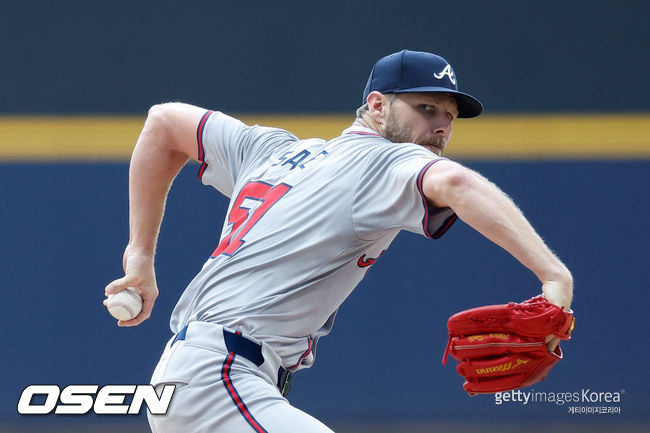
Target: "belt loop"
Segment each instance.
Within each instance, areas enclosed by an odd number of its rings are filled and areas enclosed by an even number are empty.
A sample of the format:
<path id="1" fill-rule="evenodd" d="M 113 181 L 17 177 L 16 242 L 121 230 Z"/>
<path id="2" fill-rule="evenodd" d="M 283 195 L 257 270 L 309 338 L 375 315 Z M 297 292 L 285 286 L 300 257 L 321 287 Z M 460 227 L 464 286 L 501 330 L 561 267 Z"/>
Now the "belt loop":
<path id="1" fill-rule="evenodd" d="M 264 362 L 261 345 L 246 338 L 239 331 L 235 332 L 228 331 L 227 329 L 223 328 L 223 334 L 226 347 L 229 352 L 233 352 L 242 356 L 252 362 L 259 368 Z"/>

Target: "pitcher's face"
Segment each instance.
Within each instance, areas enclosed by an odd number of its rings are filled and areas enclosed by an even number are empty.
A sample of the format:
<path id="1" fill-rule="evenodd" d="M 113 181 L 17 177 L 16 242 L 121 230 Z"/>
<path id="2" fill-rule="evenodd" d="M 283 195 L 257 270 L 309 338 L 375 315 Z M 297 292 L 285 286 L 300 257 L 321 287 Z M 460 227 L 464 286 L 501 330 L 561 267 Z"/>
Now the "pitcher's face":
<path id="1" fill-rule="evenodd" d="M 454 97 L 446 93 L 396 93 L 390 104 L 385 126 L 382 136 L 394 142 L 409 142 L 421 145 L 437 155 L 441 156 L 452 134 L 452 122 L 458 115 L 457 103 Z"/>

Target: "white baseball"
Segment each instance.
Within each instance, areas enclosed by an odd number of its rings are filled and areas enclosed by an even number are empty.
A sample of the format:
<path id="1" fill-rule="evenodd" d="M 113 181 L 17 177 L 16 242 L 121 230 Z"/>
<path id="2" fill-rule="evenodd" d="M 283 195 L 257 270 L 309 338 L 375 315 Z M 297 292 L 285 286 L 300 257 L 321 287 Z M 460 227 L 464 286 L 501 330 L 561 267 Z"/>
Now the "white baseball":
<path id="1" fill-rule="evenodd" d="M 135 318 L 140 312 L 142 308 L 142 299 L 138 293 L 132 288 L 127 288 L 117 293 L 107 296 L 107 307 L 110 314 L 115 318 L 121 321 L 126 321 Z"/>

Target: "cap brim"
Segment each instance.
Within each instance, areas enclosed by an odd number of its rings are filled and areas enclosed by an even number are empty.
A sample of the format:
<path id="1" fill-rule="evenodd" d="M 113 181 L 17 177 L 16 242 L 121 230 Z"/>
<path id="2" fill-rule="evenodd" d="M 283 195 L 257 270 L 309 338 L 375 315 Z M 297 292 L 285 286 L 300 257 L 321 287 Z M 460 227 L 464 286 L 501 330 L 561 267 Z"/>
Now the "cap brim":
<path id="1" fill-rule="evenodd" d="M 421 92 L 444 93 L 448 93 L 455 97 L 458 106 L 459 118 L 471 118 L 479 116 L 483 112 L 483 107 L 480 101 L 468 94 L 443 87 L 420 87 L 416 88 L 396 90 L 388 93 L 412 93 Z"/>

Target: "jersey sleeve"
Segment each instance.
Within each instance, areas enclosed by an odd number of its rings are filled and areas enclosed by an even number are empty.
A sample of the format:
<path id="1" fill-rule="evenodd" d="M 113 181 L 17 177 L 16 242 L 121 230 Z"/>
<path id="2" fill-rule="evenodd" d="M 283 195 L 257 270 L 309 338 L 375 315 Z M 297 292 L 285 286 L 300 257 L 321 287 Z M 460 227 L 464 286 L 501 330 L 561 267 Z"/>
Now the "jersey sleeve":
<path id="1" fill-rule="evenodd" d="M 197 127 L 198 156 L 201 163 L 198 175 L 203 184 L 212 186 L 230 198 L 239 174 L 248 167 L 266 159 L 276 147 L 284 143 L 297 141 L 297 137 L 285 130 L 255 125 L 251 126 L 245 124 L 239 120 L 220 112 L 207 111 Z"/>
<path id="2" fill-rule="evenodd" d="M 414 148 L 408 145 L 396 145 L 387 151 L 380 151 L 373 155 L 359 180 L 352 203 L 352 214 L 355 230 L 361 239 L 372 240 L 384 236 L 387 230 L 402 229 L 436 239 L 443 235 L 457 218 L 451 208 L 434 208 L 427 203 L 422 188 L 422 181 L 427 170 L 437 162 L 444 159 L 437 157 L 424 149 Z"/>

